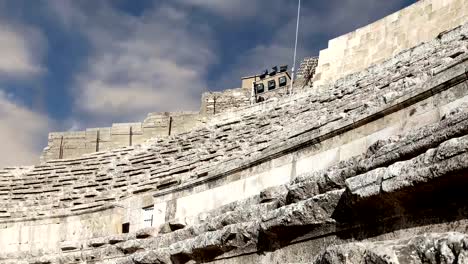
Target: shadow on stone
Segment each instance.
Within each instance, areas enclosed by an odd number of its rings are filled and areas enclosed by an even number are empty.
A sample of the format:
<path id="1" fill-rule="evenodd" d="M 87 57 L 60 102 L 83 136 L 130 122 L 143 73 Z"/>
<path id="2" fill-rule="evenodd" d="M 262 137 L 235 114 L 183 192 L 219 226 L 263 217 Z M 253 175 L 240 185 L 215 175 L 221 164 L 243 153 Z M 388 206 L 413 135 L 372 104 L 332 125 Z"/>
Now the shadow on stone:
<path id="1" fill-rule="evenodd" d="M 361 240 L 377 236 L 383 234 L 409 228 L 438 224 L 442 224 L 464 219 L 468 219 L 468 170 L 464 170 L 452 175 L 436 178 L 427 183 L 415 185 L 392 193 L 381 193 L 377 196 L 373 196 L 363 200 L 358 200 L 347 192 L 344 193 L 332 217 L 339 223 L 337 230 L 341 230 L 336 234 L 342 239 L 350 239 Z"/>

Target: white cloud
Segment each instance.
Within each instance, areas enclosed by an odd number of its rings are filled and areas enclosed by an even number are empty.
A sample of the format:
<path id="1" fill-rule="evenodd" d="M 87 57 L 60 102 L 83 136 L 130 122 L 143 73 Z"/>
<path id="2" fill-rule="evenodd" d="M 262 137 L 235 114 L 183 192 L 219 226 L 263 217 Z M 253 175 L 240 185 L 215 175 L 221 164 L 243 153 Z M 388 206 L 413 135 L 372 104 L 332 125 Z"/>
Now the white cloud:
<path id="1" fill-rule="evenodd" d="M 0 168 L 6 166 L 31 165 L 38 162 L 41 150 L 44 146 L 39 145 L 38 142 L 45 143 L 44 139 L 49 129 L 50 120 L 42 114 L 34 112 L 21 104 L 13 100 L 11 96 L 7 96 L 4 92 L 0 90 L 0 135 L 2 138 L 2 151 L 0 151 Z"/>
<path id="2" fill-rule="evenodd" d="M 282 23 L 282 21 L 289 13 L 297 8 L 297 1 L 253 0 L 193 0 L 174 0 L 185 8 L 197 8 L 218 16 L 228 21 L 242 22 L 246 20 L 255 21 L 254 22 L 268 26 L 271 22 L 275 25 L 278 23 Z"/>
<path id="3" fill-rule="evenodd" d="M 47 141 L 47 135 L 49 128 L 50 120 L 43 114 L 34 112 L 15 99 L 14 91 L 7 94 L 4 90 L 0 89 L 0 136 L 2 139 L 2 147 L 0 153 L 0 168 L 6 166 L 31 165 L 38 162 L 41 151 Z M 14 17 L 8 13 L 8 9 L 3 2 L 0 12 L 0 77 L 3 86 L 13 84 L 17 81 L 26 81 L 37 80 L 46 70 L 42 60 L 46 52 L 47 44 L 47 40 L 39 29 L 35 26 L 27 25 L 21 21 L 21 17 Z M 29 91 L 29 95 L 34 96 L 35 89 Z"/>
<path id="4" fill-rule="evenodd" d="M 231 1 L 209 0 L 177 0 L 178 2 L 195 7 L 206 9 L 211 12 L 221 15 L 226 15 L 232 18 L 241 17 L 251 16 L 256 14 L 262 2 L 266 1 L 259 1 L 243 0 Z"/>
<path id="5" fill-rule="evenodd" d="M 40 31 L 35 28 L 21 25 L 11 24 L 4 21 L 0 21 L 0 76 L 11 78 L 29 78 L 41 73 L 45 70 L 41 64 L 41 60 L 45 49 L 45 39 Z"/>
<path id="6" fill-rule="evenodd" d="M 188 19 L 185 12 L 166 5 L 149 9 L 140 17 L 131 16 L 117 10 L 110 5 L 101 5 L 92 12 L 87 12 L 84 7 L 68 3 L 66 7 L 61 4 L 60 10 L 66 10 L 75 20 L 63 20 L 64 24 L 73 28 L 81 28 L 91 44 L 92 51 L 83 70 L 76 75 L 76 84 L 74 89 L 75 101 L 75 112 L 90 125 L 105 125 L 115 121 L 141 121 L 149 111 L 198 110 L 201 94 L 206 87 L 205 76 L 208 66 L 217 61 L 213 48 L 212 35 L 208 27 L 194 26 Z"/>
<path id="7" fill-rule="evenodd" d="M 93 2 L 89 5 L 85 2 L 49 0 L 49 3 L 63 24 L 71 30 L 79 30 L 90 42 L 92 50 L 84 69 L 76 74 L 75 101 L 74 107 L 77 119 L 86 126 L 98 124 L 105 125 L 115 121 L 132 121 L 141 120 L 147 112 L 157 111 L 194 110 L 199 106 L 200 94 L 205 89 L 233 88 L 232 83 L 238 83 L 241 76 L 259 71 L 266 67 L 286 63 L 291 65 L 293 40 L 295 24 L 296 1 L 247 0 L 229 1 L 207 0 L 178 0 L 148 9 L 140 16 L 132 16 L 116 9 L 110 1 Z M 217 44 L 208 22 L 204 25 L 194 24 L 190 20 L 194 7 L 205 10 L 227 19 L 243 18 L 237 22 L 254 21 L 263 25 L 268 24 L 268 29 L 274 29 L 270 41 L 239 53 L 219 78 L 214 87 L 208 87 L 206 72 L 217 62 Z M 390 3 L 373 0 L 333 0 L 321 9 L 313 9 L 304 4 L 301 22 L 302 27 L 300 40 L 306 40 L 322 34 L 344 33 L 355 25 L 360 25 L 368 21 L 370 14 L 375 14 L 376 10 L 383 13 L 397 5 L 401 4 L 401 0 Z M 298 61 L 304 56 L 313 55 L 312 51 L 302 42 L 299 46 Z M 211 17 L 209 21 L 219 21 Z"/>

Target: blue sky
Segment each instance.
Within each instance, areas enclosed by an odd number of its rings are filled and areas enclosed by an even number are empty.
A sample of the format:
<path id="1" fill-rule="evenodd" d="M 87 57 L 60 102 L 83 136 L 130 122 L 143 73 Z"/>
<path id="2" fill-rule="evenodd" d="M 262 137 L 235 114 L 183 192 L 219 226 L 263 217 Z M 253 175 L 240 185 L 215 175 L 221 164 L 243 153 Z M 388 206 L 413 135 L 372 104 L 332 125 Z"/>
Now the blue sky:
<path id="1" fill-rule="evenodd" d="M 198 110 L 201 92 L 208 90 L 220 90 L 239 87 L 241 77 L 278 64 L 291 64 L 297 4 L 295 0 L 92 0 L 0 0 L 0 133 L 4 142 L 0 154 L 0 166 L 36 163 L 40 152 L 47 144 L 47 133 L 51 131 L 63 131 L 105 126 L 115 122 L 142 121 L 148 112 L 186 110 Z M 319 50 L 326 48 L 328 40 L 372 22 L 411 4 L 415 0 L 335 0 L 323 1 L 303 0 L 298 58 L 317 55 Z"/>

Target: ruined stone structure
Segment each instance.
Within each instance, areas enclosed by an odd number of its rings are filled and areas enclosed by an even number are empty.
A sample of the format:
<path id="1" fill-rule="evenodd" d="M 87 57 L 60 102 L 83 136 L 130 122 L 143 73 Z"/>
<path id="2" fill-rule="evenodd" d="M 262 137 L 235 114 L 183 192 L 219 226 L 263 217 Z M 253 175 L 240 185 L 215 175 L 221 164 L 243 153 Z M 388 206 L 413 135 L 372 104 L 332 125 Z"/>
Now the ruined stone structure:
<path id="1" fill-rule="evenodd" d="M 308 58 L 304 58 L 301 63 L 299 68 L 296 74 L 297 78 L 296 79 L 296 84 L 295 86 L 299 88 L 303 88 L 307 86 L 312 86 L 312 85 L 311 81 L 315 74 L 318 63 L 319 58 L 317 57 L 310 57 Z"/>
<path id="2" fill-rule="evenodd" d="M 279 67 L 277 66 L 273 67 L 271 71 L 266 70 L 261 74 L 251 76 L 243 77 L 242 80 L 242 89 L 244 89 L 251 92 L 251 104 L 261 102 L 272 99 L 284 97 L 284 96 L 289 94 L 289 89 L 291 82 L 291 77 L 287 71 L 288 65 L 284 65 Z"/>
<path id="3" fill-rule="evenodd" d="M 284 65 L 279 67 L 275 66 L 270 70 L 265 70 L 262 74 L 258 74 L 250 76 L 242 77 L 241 88 L 246 89 L 250 91 L 255 86 L 261 84 L 264 91 L 273 90 L 286 85 L 289 85 L 291 79 L 287 70 L 289 65 Z M 270 81 L 275 86 L 269 87 L 269 86 Z"/>
<path id="4" fill-rule="evenodd" d="M 150 113 L 143 122 L 133 123 L 117 123 L 112 125 L 112 127 L 100 128 L 91 128 L 84 131 L 60 132 L 50 133 L 48 139 L 48 146 L 45 148 L 41 157 L 41 161 L 45 162 L 50 160 L 79 157 L 84 154 L 115 149 L 121 147 L 130 146 L 142 143 L 147 140 L 154 137 L 166 137 L 171 135 L 189 131 L 195 127 L 204 124 L 206 119 L 206 115 L 201 115 L 197 112 L 183 112 L 169 113 Z"/>
<path id="5" fill-rule="evenodd" d="M 318 87 L 298 90 L 292 95 L 255 104 L 245 104 L 230 108 L 230 99 L 222 102 L 226 111 L 217 112 L 213 94 L 204 94 L 203 107 L 212 115 L 199 126 L 163 137 L 154 136 L 142 143 L 86 154 L 76 158 L 51 160 L 35 166 L 7 168 L 0 171 L 0 249 L 0 263 L 41 264 L 80 263 L 106 264 L 181 263 L 344 263 L 468 263 L 468 215 L 466 191 L 468 187 L 468 18 L 465 13 L 458 26 L 438 33 L 433 39 L 404 50 L 356 73 Z M 461 2 L 456 0 L 422 0 L 399 13 L 419 12 L 421 6 L 444 6 L 449 10 Z M 230 90 L 230 98 L 243 97 Z"/>

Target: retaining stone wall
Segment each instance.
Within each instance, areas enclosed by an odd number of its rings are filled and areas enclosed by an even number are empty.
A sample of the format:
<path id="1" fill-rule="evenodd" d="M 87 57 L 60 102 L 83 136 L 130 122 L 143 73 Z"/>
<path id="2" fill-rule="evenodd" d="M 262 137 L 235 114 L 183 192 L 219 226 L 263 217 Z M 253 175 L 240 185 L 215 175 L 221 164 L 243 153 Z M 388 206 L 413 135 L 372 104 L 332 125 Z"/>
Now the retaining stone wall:
<path id="1" fill-rule="evenodd" d="M 449 30 L 466 22 L 468 18 L 468 6 L 465 0 L 421 0 L 402 10 L 366 26 L 344 35 L 338 37 L 329 41 L 328 48 L 320 51 L 318 64 L 313 81 L 314 87 L 333 82 L 349 74 L 365 69 L 373 64 L 378 63 L 404 50 L 435 38 L 440 33 Z"/>

